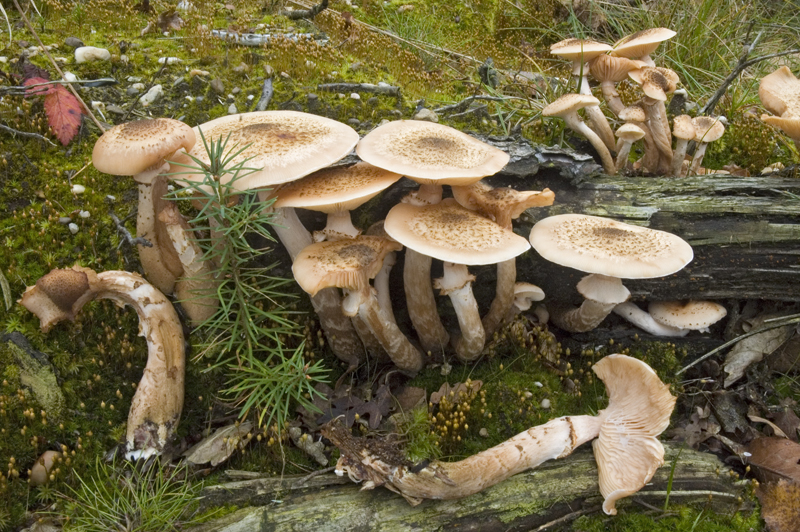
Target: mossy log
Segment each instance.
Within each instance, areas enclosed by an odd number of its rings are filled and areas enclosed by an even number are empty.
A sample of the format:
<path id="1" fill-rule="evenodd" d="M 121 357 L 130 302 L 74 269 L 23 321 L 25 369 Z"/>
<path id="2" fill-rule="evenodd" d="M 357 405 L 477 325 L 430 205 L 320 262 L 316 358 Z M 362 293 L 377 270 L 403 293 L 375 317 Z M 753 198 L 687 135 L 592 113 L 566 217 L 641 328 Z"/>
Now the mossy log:
<path id="1" fill-rule="evenodd" d="M 536 469 L 520 474 L 472 496 L 452 501 L 426 501 L 415 507 L 410 506 L 402 497 L 383 488 L 360 492 L 360 486 L 330 474 L 313 478 L 310 483 L 297 486 L 298 477 L 256 479 L 212 486 L 204 489 L 200 503 L 205 508 L 224 505 L 249 506 L 222 518 L 191 529 L 191 532 L 231 532 L 239 530 L 269 530 L 326 532 L 341 531 L 480 530 L 484 532 L 518 530 L 542 530 L 548 526 L 564 523 L 583 515 L 600 512 L 602 500 L 597 486 L 597 470 L 591 448 L 586 446 L 567 458 L 548 462 Z M 744 484 L 713 455 L 667 446 L 666 465 L 658 470 L 652 482 L 633 497 L 622 501 L 618 506 L 621 512 L 632 511 L 639 505 L 662 508 L 669 493 L 669 504 L 700 504 L 717 513 L 730 513 L 750 506 Z M 669 481 L 673 462 L 675 466 L 671 487 Z"/>

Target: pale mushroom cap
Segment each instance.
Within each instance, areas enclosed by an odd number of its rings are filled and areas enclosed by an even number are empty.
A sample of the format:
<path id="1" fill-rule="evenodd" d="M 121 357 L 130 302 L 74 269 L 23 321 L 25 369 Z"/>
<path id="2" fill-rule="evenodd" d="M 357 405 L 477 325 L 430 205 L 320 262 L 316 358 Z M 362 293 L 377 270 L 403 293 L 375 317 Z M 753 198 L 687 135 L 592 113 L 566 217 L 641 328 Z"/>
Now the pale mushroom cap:
<path id="1" fill-rule="evenodd" d="M 548 189 L 541 191 L 520 191 L 507 187 L 494 188 L 484 182 L 478 182 L 468 186 L 452 188 L 453 196 L 460 205 L 470 210 L 474 210 L 492 219 L 502 226 L 519 217 L 526 209 L 538 206 L 549 206 L 553 204 L 555 196 L 553 192 Z"/>
<path id="2" fill-rule="evenodd" d="M 679 115 L 674 118 L 672 132 L 676 138 L 684 140 L 692 140 L 695 138 L 696 130 L 692 118 L 688 115 Z"/>
<path id="3" fill-rule="evenodd" d="M 599 81 L 620 82 L 628 79 L 628 72 L 641 68 L 646 65 L 643 62 L 629 59 L 625 57 L 621 57 L 604 54 L 598 56 L 591 60 L 590 64 L 590 71 L 593 77 Z"/>
<path id="4" fill-rule="evenodd" d="M 600 103 L 598 99 L 591 95 L 581 94 L 568 94 L 562 96 L 545 107 L 542 111 L 542 116 L 549 116 L 562 117 L 569 114 L 576 113 L 578 110 L 590 105 L 597 105 Z"/>
<path id="5" fill-rule="evenodd" d="M 525 239 L 482 216 L 461 206 L 451 197 L 436 205 L 416 206 L 409 204 L 399 204 L 392 208 L 387 215 L 384 226 L 387 233 L 401 244 L 422 254 L 441 260 L 458 264 L 473 265 L 492 264 L 511 259 L 525 252 L 530 246 Z"/>
<path id="6" fill-rule="evenodd" d="M 618 304 L 627 301 L 630 296 L 630 292 L 622 283 L 619 278 L 596 274 L 591 274 L 582 278 L 578 283 L 576 287 L 579 293 L 586 298 L 604 304 Z"/>
<path id="7" fill-rule="evenodd" d="M 108 130 L 98 139 L 93 148 L 92 159 L 93 165 L 101 172 L 114 175 L 136 175 L 153 166 L 160 163 L 179 149 L 189 150 L 194 146 L 196 137 L 191 127 L 177 120 L 166 118 L 157 118 L 134 121 L 118 125 Z"/>
<path id="8" fill-rule="evenodd" d="M 36 461 L 32 467 L 29 479 L 32 486 L 40 486 L 49 482 L 49 478 L 50 472 L 53 468 L 56 459 L 61 457 L 61 453 L 53 450 L 48 450 L 43 453 Z"/>
<path id="9" fill-rule="evenodd" d="M 725 128 L 723 124 L 718 118 L 705 116 L 692 118 L 692 123 L 695 128 L 695 141 L 709 143 L 717 140 L 725 133 Z"/>
<path id="10" fill-rule="evenodd" d="M 233 164 L 246 160 L 245 166 L 256 171 L 236 181 L 234 187 L 241 190 L 269 187 L 295 180 L 334 163 L 350 153 L 358 141 L 358 133 L 348 125 L 317 115 L 293 111 L 264 111 L 224 116 L 194 128 L 200 138 L 200 129 L 207 142 L 226 138 L 230 135 L 227 145 L 228 150 L 245 149 L 232 160 Z M 209 162 L 208 155 L 201 141 L 191 150 L 190 155 L 205 163 Z M 203 178 L 202 174 L 181 175 L 180 180 L 197 181 Z"/>
<path id="11" fill-rule="evenodd" d="M 586 272 L 622 278 L 652 278 L 665 276 L 680 270 L 693 259 L 692 247 L 678 236 L 665 232 L 628 224 L 600 217 L 576 214 L 566 214 L 546 218 L 535 224 L 530 235 L 531 244 L 541 256 L 552 262 Z"/>
<path id="12" fill-rule="evenodd" d="M 660 43 L 671 38 L 676 35 L 675 31 L 665 28 L 650 28 L 632 34 L 622 38 L 613 45 L 613 49 L 609 52 L 611 55 L 632 58 L 636 58 L 648 55 L 657 49 Z"/>
<path id="13" fill-rule="evenodd" d="M 765 108 L 774 114 L 780 116 L 788 111 L 793 115 L 800 115 L 800 80 L 798 80 L 787 66 L 783 66 L 761 79 L 759 87 L 759 97 Z"/>
<path id="14" fill-rule="evenodd" d="M 720 304 L 709 301 L 661 301 L 649 303 L 648 310 L 653 319 L 661 324 L 682 329 L 701 330 L 706 328 L 727 316 L 727 310 Z"/>
<path id="15" fill-rule="evenodd" d="M 640 106 L 634 105 L 625 108 L 619 113 L 619 118 L 626 121 L 637 122 L 645 122 L 647 118 L 644 109 Z"/>
<path id="16" fill-rule="evenodd" d="M 615 133 L 616 136 L 621 139 L 630 142 L 635 142 L 641 139 L 645 136 L 645 131 L 639 127 L 634 124 L 630 123 L 626 123 L 619 127 Z"/>
<path id="17" fill-rule="evenodd" d="M 550 53 L 564 58 L 570 60 L 581 60 L 587 61 L 599 55 L 604 54 L 612 49 L 610 45 L 588 39 L 568 38 L 550 46 Z"/>
<path id="18" fill-rule="evenodd" d="M 273 205 L 277 208 L 290 207 L 310 209 L 326 213 L 334 213 L 355 209 L 400 179 L 401 175 L 374 166 L 368 163 L 361 162 L 349 167 L 326 168 L 280 187 L 275 195 L 277 199 Z"/>
<path id="19" fill-rule="evenodd" d="M 403 175 L 420 183 L 431 184 L 466 185 L 473 183 L 483 177 L 495 174 L 507 164 L 510 156 L 503 151 L 450 127 L 426 121 L 402 120 L 387 123 L 368 133 L 358 144 L 356 151 L 361 159 L 374 165 Z"/>
<path id="20" fill-rule="evenodd" d="M 534 301 L 542 301 L 545 297 L 544 291 L 539 287 L 530 283 L 524 282 L 516 282 L 514 288 L 514 296 L 515 294 L 514 304 L 516 308 L 522 311 L 529 309 Z"/>
<path id="21" fill-rule="evenodd" d="M 762 115 L 761 120 L 768 124 L 779 128 L 791 138 L 795 140 L 800 140 L 800 117 L 782 117 Z"/>
<path id="22" fill-rule="evenodd" d="M 666 101 L 666 94 L 674 91 L 675 86 L 670 79 L 657 69 L 649 66 L 644 68 L 630 71 L 628 75 L 631 79 L 640 84 L 644 93 L 649 97 L 656 100 L 662 101 Z"/>

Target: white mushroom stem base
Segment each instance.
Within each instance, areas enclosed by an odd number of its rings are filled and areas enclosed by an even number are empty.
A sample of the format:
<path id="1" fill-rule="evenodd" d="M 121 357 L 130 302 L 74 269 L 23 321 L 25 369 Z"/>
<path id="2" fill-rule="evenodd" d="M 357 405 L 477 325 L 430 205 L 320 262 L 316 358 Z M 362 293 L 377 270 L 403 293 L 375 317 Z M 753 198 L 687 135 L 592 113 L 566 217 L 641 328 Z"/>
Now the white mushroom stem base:
<path id="1" fill-rule="evenodd" d="M 454 348 L 459 359 L 466 362 L 474 360 L 479 357 L 485 343 L 485 332 L 481 320 L 477 302 L 474 297 L 471 287 L 475 277 L 469 273 L 466 265 L 443 262 L 443 268 L 444 274 L 442 278 L 435 279 L 433 287 L 440 290 L 440 294 L 449 296 L 453 305 L 459 324 L 461 333 L 459 337 L 453 339 Z"/>
<path id="2" fill-rule="evenodd" d="M 348 238 L 354 238 L 363 232 L 356 228 L 352 223 L 350 212 L 349 210 L 333 213 L 328 213 L 327 218 L 326 227 L 320 231 L 315 231 L 313 235 L 314 242 L 342 240 Z"/>
<path id="3" fill-rule="evenodd" d="M 687 175 L 695 175 L 699 173 L 704 155 L 708 145 L 708 143 L 704 142 L 700 142 L 697 147 L 693 158 L 691 164 L 690 169 Z"/>
<path id="4" fill-rule="evenodd" d="M 40 318 L 42 331 L 46 332 L 55 324 L 65 319 L 72 320 L 86 303 L 95 299 L 111 299 L 120 306 L 129 305 L 134 308 L 139 318 L 139 335 L 145 337 L 148 348 L 148 357 L 143 376 L 136 389 L 128 416 L 126 440 L 126 457 L 130 459 L 146 458 L 162 451 L 178 424 L 184 401 L 185 348 L 182 327 L 173 306 L 162 293 L 137 274 L 123 271 L 108 271 L 98 274 L 90 269 L 76 266 L 69 270 L 56 270 L 47 275 L 59 274 L 88 280 L 88 289 L 68 305 L 61 302 L 61 310 L 39 286 L 28 287 L 20 303 Z"/>
<path id="5" fill-rule="evenodd" d="M 598 438 L 593 445 L 598 466 L 600 490 L 605 499 L 603 509 L 608 514 L 616 514 L 615 501 L 641 489 L 664 462 L 664 451 L 657 437 L 668 426 L 675 399 L 649 366 L 638 360 L 622 355 L 611 355 L 599 361 L 593 369 L 608 388 L 609 406 L 594 416 L 571 416 L 558 418 L 523 432 L 498 445 L 459 462 L 449 463 L 435 461 L 414 465 L 397 453 L 393 444 L 387 447 L 380 442 L 354 438 L 340 423 L 323 427 L 323 432 L 342 452 L 335 471 L 339 475 L 347 474 L 352 481 L 363 482 L 362 490 L 383 486 L 402 495 L 413 506 L 425 499 L 454 499 L 474 494 L 515 474 L 538 465 L 545 461 L 566 456 L 583 443 Z"/>
<path id="6" fill-rule="evenodd" d="M 614 307 L 613 312 L 644 331 L 655 336 L 674 337 L 681 337 L 685 336 L 689 333 L 689 329 L 682 329 L 662 324 L 653 319 L 649 313 L 643 310 L 635 304 L 630 302 L 625 302 L 619 304 Z"/>
<path id="7" fill-rule="evenodd" d="M 564 307 L 554 304 L 551 309 L 551 318 L 556 325 L 569 332 L 586 332 L 595 328 L 612 312 L 616 305 L 627 300 L 630 294 L 619 278 L 596 274 L 589 274 L 578 283 L 578 290 L 585 298 L 580 307 Z"/>

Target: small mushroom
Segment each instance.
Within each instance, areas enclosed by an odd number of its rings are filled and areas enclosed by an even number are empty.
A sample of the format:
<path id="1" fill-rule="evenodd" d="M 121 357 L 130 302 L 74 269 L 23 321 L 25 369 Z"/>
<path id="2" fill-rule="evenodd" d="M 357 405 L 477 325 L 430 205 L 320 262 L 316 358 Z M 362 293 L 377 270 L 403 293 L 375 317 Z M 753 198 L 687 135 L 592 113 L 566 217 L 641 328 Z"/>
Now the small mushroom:
<path id="1" fill-rule="evenodd" d="M 578 110 L 590 105 L 599 105 L 599 100 L 591 95 L 573 94 L 568 94 L 559 98 L 545 107 L 542 111 L 542 116 L 551 116 L 561 118 L 569 128 L 587 138 L 600 156 L 605 172 L 610 175 L 616 175 L 616 167 L 608 148 L 598 135 L 583 122 L 578 114 Z"/>
<path id="2" fill-rule="evenodd" d="M 630 123 L 625 123 L 616 131 L 616 135 L 622 143 L 622 145 L 619 149 L 617 154 L 616 165 L 617 171 L 622 170 L 626 165 L 633 143 L 645 137 L 645 131 L 640 127 Z"/>
<path id="3" fill-rule="evenodd" d="M 65 319 L 72 321 L 86 303 L 95 299 L 110 299 L 121 306 L 131 305 L 139 317 L 140 335 L 146 338 L 148 349 L 147 363 L 133 399 L 128 417 L 126 441 L 126 457 L 130 459 L 147 458 L 161 452 L 177 427 L 183 407 L 185 362 L 183 329 L 174 308 L 163 294 L 137 274 L 123 271 L 106 271 L 99 274 L 88 268 L 76 266 L 69 269 L 56 269 L 39 279 L 35 285 L 27 288 L 20 303 L 39 317 L 41 330 L 46 333 L 55 324 Z"/>
<path id="4" fill-rule="evenodd" d="M 704 116 L 692 118 L 692 123 L 695 129 L 695 136 L 694 140 L 699 143 L 694 155 L 689 172 L 696 175 L 699 172 L 706 149 L 709 143 L 713 142 L 721 138 L 725 131 L 724 123 L 718 118 Z"/>
<path id="5" fill-rule="evenodd" d="M 60 459 L 63 453 L 51 450 L 46 451 L 39 457 L 31 468 L 29 477 L 29 481 L 32 486 L 40 486 L 46 484 L 50 481 L 50 473 L 54 468 L 56 461 Z"/>
<path id="6" fill-rule="evenodd" d="M 727 315 L 727 310 L 722 305 L 709 301 L 694 300 L 690 301 L 670 301 L 650 302 L 648 310 L 655 321 L 664 325 L 688 331 L 693 330 L 704 332 L 710 332 L 709 327 L 723 318 Z"/>
<path id="7" fill-rule="evenodd" d="M 677 139 L 671 167 L 671 174 L 675 177 L 681 177 L 684 162 L 689 141 L 695 140 L 696 130 L 691 117 L 688 115 L 679 115 L 674 118 L 672 132 Z"/>
<path id="8" fill-rule="evenodd" d="M 603 96 L 609 108 L 617 117 L 625 107 L 616 88 L 616 84 L 628 79 L 628 72 L 641 68 L 646 65 L 643 62 L 606 54 L 603 54 L 596 57 L 589 62 L 589 68 L 593 77 L 600 82 Z"/>
<path id="9" fill-rule="evenodd" d="M 667 28 L 649 28 L 624 37 L 618 41 L 613 45 L 613 49 L 609 53 L 610 55 L 624 57 L 632 59 L 638 59 L 644 62 L 649 66 L 654 67 L 656 66 L 650 55 L 655 51 L 662 42 L 672 38 L 678 33 Z"/>
<path id="10" fill-rule="evenodd" d="M 628 301 L 618 304 L 613 310 L 614 314 L 618 315 L 642 330 L 655 336 L 668 337 L 682 337 L 689 333 L 689 329 L 681 329 L 663 324 L 653 319 L 651 314 L 643 310 L 636 304 Z"/>
<path id="11" fill-rule="evenodd" d="M 627 123 L 632 123 L 641 129 L 646 133 L 643 139 L 644 145 L 644 155 L 640 162 L 642 170 L 653 173 L 657 172 L 660 155 L 649 127 L 646 122 L 647 118 L 644 108 L 640 105 L 633 105 L 623 109 L 619 114 L 619 118 Z"/>

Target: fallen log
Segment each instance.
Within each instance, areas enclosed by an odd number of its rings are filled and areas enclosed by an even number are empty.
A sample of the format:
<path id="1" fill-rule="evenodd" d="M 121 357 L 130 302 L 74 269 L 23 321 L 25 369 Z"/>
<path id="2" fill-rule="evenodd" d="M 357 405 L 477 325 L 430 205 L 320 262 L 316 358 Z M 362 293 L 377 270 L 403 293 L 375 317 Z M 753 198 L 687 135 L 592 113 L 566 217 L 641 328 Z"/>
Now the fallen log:
<path id="1" fill-rule="evenodd" d="M 553 525 L 568 522 L 582 515 L 600 512 L 602 500 L 597 484 L 597 471 L 591 448 L 587 446 L 566 458 L 546 463 L 533 470 L 522 473 L 477 494 L 459 500 L 441 501 L 427 500 L 417 506 L 411 506 L 400 496 L 385 489 L 362 491 L 347 479 L 329 475 L 316 477 L 300 485 L 296 484 L 301 477 L 266 478 L 226 483 L 204 488 L 200 500 L 202 508 L 227 505 L 250 505 L 229 515 L 187 530 L 191 532 L 209 532 L 247 530 L 283 530 L 323 532 L 349 530 L 393 531 L 402 530 L 478 530 L 485 531 L 544 530 Z M 704 505 L 714 513 L 729 513 L 753 507 L 745 495 L 748 482 L 741 481 L 713 455 L 666 445 L 666 464 L 658 470 L 651 483 L 635 495 L 619 504 L 621 513 L 633 511 L 640 506 L 662 508 L 668 495 L 670 503 Z"/>

